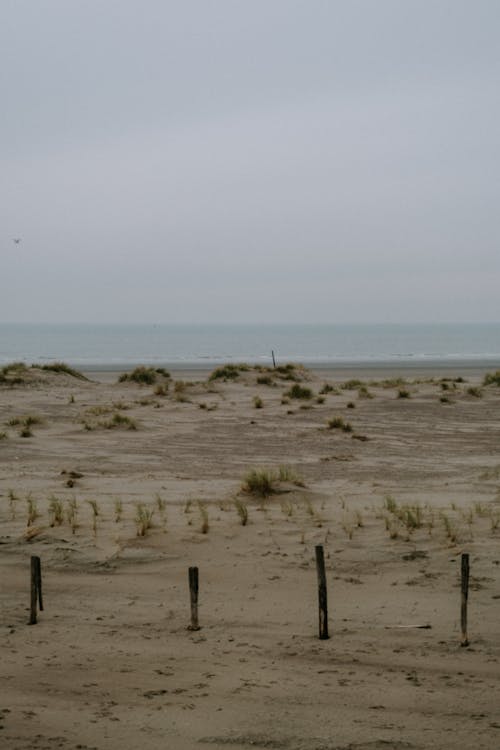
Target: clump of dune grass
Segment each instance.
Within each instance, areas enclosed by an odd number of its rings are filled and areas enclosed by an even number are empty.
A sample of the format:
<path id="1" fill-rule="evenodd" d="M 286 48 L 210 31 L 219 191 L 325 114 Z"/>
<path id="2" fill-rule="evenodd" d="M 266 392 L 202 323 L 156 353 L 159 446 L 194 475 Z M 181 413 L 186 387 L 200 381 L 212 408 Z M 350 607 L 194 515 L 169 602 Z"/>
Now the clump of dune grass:
<path id="1" fill-rule="evenodd" d="M 449 396 L 445 395 L 441 395 L 439 399 L 440 402 L 446 404 L 451 404 L 453 403 Z"/>
<path id="2" fill-rule="evenodd" d="M 145 366 L 139 366 L 130 372 L 121 373 L 118 382 L 132 382 L 141 385 L 154 385 L 157 381 L 159 376 L 167 379 L 170 378 L 170 373 L 165 369 L 161 367 L 156 368 Z"/>
<path id="3" fill-rule="evenodd" d="M 302 477 L 294 470 L 290 466 L 280 465 L 277 470 L 262 468 L 254 468 L 248 471 L 244 478 L 242 486 L 242 491 L 253 496 L 263 498 L 267 497 L 280 491 L 279 487 L 280 483 L 290 483 L 300 487 L 305 487 Z"/>
<path id="4" fill-rule="evenodd" d="M 372 399 L 374 398 L 373 394 L 369 391 L 365 384 L 363 385 L 358 388 L 358 397 L 362 399 Z"/>
<path id="5" fill-rule="evenodd" d="M 24 438 L 28 438 L 33 437 L 33 431 L 28 427 L 26 426 L 21 429 L 19 433 L 20 437 Z"/>
<path id="6" fill-rule="evenodd" d="M 36 501 L 30 493 L 26 496 L 27 510 L 27 527 L 31 526 L 38 517 L 39 517 L 38 506 Z"/>
<path id="7" fill-rule="evenodd" d="M 500 387 L 500 370 L 495 371 L 497 372 L 492 373 L 488 373 L 484 376 L 483 383 L 484 386 L 493 385 Z"/>
<path id="8" fill-rule="evenodd" d="M 357 408 L 355 402 L 351 401 L 350 401 L 346 404 L 346 408 L 351 409 Z"/>
<path id="9" fill-rule="evenodd" d="M 316 403 L 320 405 L 324 403 L 325 401 L 325 397 L 321 395 L 318 395 L 316 398 Z"/>
<path id="10" fill-rule="evenodd" d="M 0 431 L 0 440 L 4 440 L 8 438 L 8 435 L 6 431 Z"/>
<path id="11" fill-rule="evenodd" d="M 8 386 L 23 384 L 25 381 L 25 376 L 28 368 L 24 362 L 12 362 L 0 368 L 0 384 Z"/>
<path id="12" fill-rule="evenodd" d="M 254 408 L 258 409 L 262 409 L 263 407 L 263 403 L 262 399 L 258 396 L 255 396 L 253 400 L 253 402 Z"/>
<path id="13" fill-rule="evenodd" d="M 154 509 L 148 508 L 142 503 L 138 503 L 136 506 L 136 510 L 135 521 L 137 529 L 137 536 L 144 537 L 152 525 L 152 518 L 154 513 Z"/>
<path id="14" fill-rule="evenodd" d="M 262 376 L 258 376 L 256 380 L 257 384 L 263 385 L 270 386 L 274 385 L 274 382 L 271 376 L 267 375 L 260 375 Z"/>
<path id="15" fill-rule="evenodd" d="M 234 380 L 238 378 L 241 372 L 249 371 L 250 367 L 245 363 L 238 364 L 227 364 L 217 368 L 209 375 L 209 381 L 219 380 Z"/>
<path id="16" fill-rule="evenodd" d="M 397 397 L 399 399 L 409 399 L 411 395 L 409 390 L 403 388 L 399 388 L 398 390 Z"/>
<path id="17" fill-rule="evenodd" d="M 163 383 L 157 385 L 154 391 L 155 396 L 160 396 L 162 397 L 167 395 L 168 393 L 168 383 Z"/>
<path id="18" fill-rule="evenodd" d="M 482 392 L 480 388 L 472 386 L 467 388 L 466 393 L 471 396 L 477 398 L 482 398 Z"/>
<path id="19" fill-rule="evenodd" d="M 364 382 L 358 379 L 349 379 L 341 384 L 340 386 L 342 390 L 358 390 L 359 388 L 364 386 Z"/>
<path id="20" fill-rule="evenodd" d="M 242 491 L 248 494 L 259 497 L 264 498 L 276 493 L 278 491 L 277 484 L 277 477 L 275 472 L 269 469 L 264 469 L 252 468 L 245 476 L 242 487 Z"/>
<path id="21" fill-rule="evenodd" d="M 49 511 L 50 525 L 51 527 L 58 526 L 62 525 L 64 518 L 64 508 L 62 500 L 61 500 L 54 495 L 51 495 L 49 499 Z"/>
<path id="22" fill-rule="evenodd" d="M 328 429 L 336 429 L 341 430 L 347 433 L 351 433 L 353 430 L 352 426 L 349 422 L 345 422 L 343 418 L 339 416 L 337 416 L 330 419 L 327 423 Z"/>
<path id="23" fill-rule="evenodd" d="M 339 392 L 338 388 L 335 387 L 328 383 L 324 383 L 322 387 L 319 392 L 321 395 L 325 395 L 330 393 L 333 394 L 338 394 Z"/>
<path id="24" fill-rule="evenodd" d="M 100 422 L 98 425 L 107 429 L 116 429 L 137 430 L 137 423 L 131 418 L 125 415 L 116 412 L 110 420 Z"/>
<path id="25" fill-rule="evenodd" d="M 46 371 L 50 371 L 52 372 L 66 374 L 78 379 L 87 381 L 89 379 L 87 377 L 77 370 L 71 367 L 67 364 L 63 362 L 57 361 L 55 362 L 49 363 L 42 365 L 32 365 L 32 367 Z"/>
<path id="26" fill-rule="evenodd" d="M 284 395 L 292 399 L 297 399 L 308 400 L 313 398 L 313 393 L 311 389 L 307 387 L 303 386 L 296 382 Z"/>
<path id="27" fill-rule="evenodd" d="M 234 498 L 234 505 L 240 519 L 241 526 L 246 526 L 248 522 L 248 509 L 246 504 L 239 498 Z"/>

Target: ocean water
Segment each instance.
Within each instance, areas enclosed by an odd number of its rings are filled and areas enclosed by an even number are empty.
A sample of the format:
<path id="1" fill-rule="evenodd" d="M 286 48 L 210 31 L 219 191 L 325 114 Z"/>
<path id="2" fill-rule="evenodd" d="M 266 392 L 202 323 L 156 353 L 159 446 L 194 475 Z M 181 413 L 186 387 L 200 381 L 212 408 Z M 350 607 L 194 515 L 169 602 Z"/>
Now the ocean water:
<path id="1" fill-rule="evenodd" d="M 255 363 L 270 364 L 272 349 L 278 362 L 302 362 L 309 365 L 404 364 L 500 363 L 500 323 L 483 324 L 432 324 L 326 325 L 182 325 L 0 324 L 0 365 L 21 360 L 31 364 L 58 360 L 82 368 L 123 368 L 140 364 L 191 366 L 211 366 L 219 363 L 245 361 Z"/>

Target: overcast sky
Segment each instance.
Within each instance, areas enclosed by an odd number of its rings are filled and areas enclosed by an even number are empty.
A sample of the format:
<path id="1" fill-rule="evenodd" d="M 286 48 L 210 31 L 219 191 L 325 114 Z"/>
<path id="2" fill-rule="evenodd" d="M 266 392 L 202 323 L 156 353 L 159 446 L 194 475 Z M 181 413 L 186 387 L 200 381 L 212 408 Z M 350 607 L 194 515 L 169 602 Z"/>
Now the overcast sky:
<path id="1" fill-rule="evenodd" d="M 90 0 L 2 0 L 0 7 L 0 252 L 0 321 L 179 322 L 325 322 L 500 321 L 499 173 L 500 93 L 499 0 Z"/>

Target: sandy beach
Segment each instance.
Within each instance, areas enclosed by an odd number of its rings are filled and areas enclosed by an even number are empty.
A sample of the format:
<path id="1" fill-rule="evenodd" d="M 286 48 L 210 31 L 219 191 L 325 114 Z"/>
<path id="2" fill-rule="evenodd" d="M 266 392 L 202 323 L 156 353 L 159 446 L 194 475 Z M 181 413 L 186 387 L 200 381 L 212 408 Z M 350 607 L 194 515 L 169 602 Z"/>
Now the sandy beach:
<path id="1" fill-rule="evenodd" d="M 500 387 L 483 384 L 486 367 L 303 369 L 299 367 L 230 369 L 215 377 L 203 369 L 153 373 L 154 383 L 120 382 L 114 370 L 86 372 L 86 380 L 68 373 L 34 368 L 8 370 L 0 383 L 0 531 L 2 682 L 0 709 L 0 746 L 6 750 L 192 750 L 196 748 L 339 750 L 497 748 L 500 742 Z M 323 545 L 327 572 L 330 639 L 319 640 L 315 546 Z M 30 556 L 41 558 L 44 606 L 36 625 L 29 625 Z M 468 646 L 461 647 L 461 554 L 470 556 Z M 199 630 L 190 630 L 189 566 L 199 568 Z M 267 491 L 252 485 L 252 478 L 268 479 Z"/>

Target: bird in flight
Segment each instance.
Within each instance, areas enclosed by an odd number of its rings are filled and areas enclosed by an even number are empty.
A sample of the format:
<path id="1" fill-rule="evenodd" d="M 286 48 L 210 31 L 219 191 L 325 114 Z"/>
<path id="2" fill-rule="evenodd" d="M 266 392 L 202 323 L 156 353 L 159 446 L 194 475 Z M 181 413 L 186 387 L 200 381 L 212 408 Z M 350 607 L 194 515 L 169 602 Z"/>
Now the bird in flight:
<path id="1" fill-rule="evenodd" d="M 21 238 L 13 238 L 13 242 L 17 245 L 20 244 L 21 240 Z"/>

